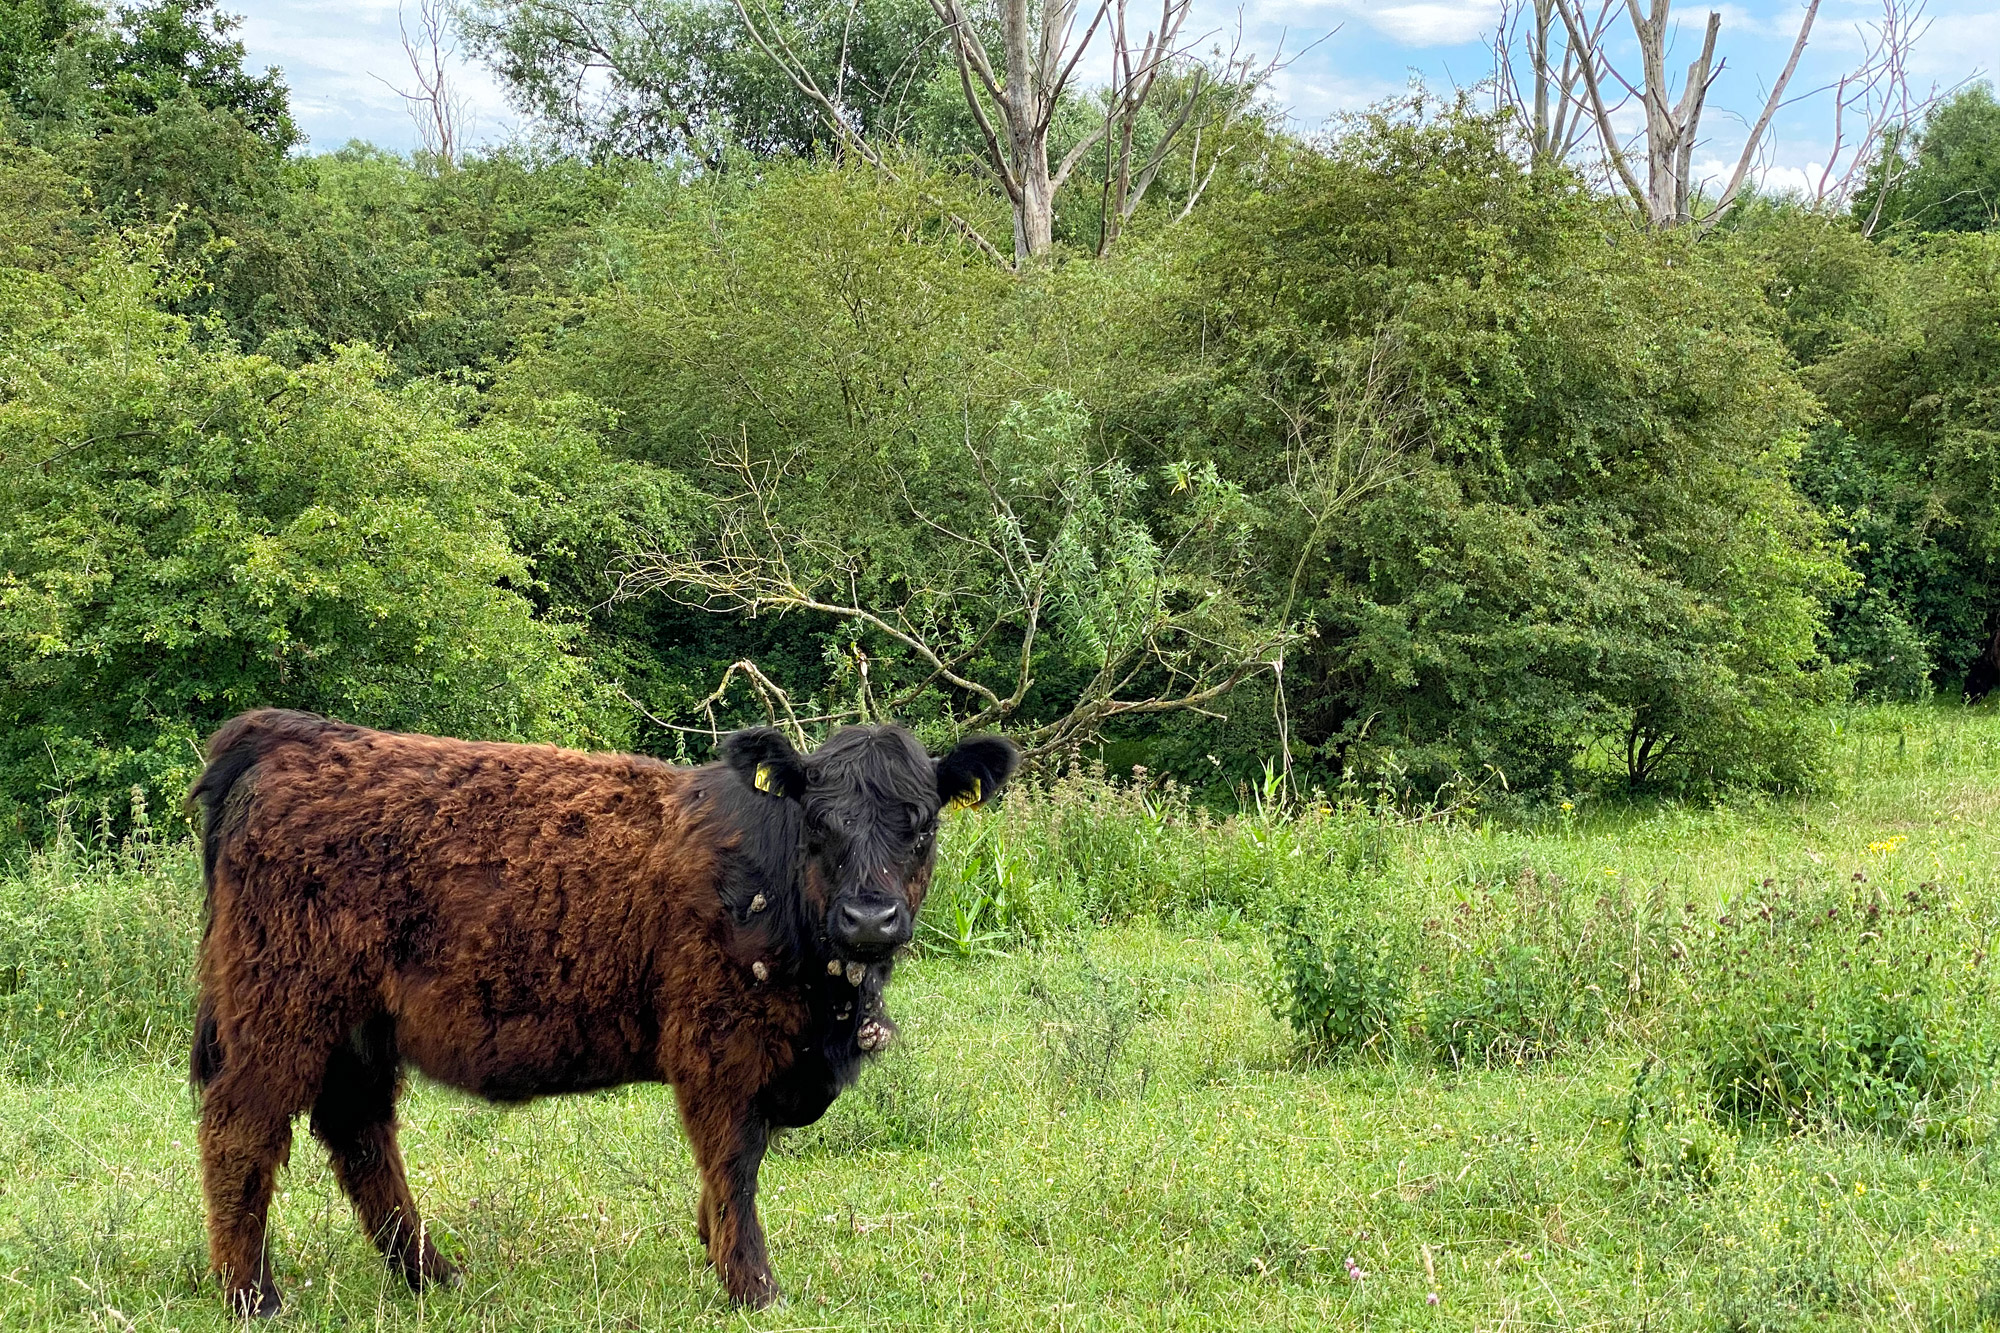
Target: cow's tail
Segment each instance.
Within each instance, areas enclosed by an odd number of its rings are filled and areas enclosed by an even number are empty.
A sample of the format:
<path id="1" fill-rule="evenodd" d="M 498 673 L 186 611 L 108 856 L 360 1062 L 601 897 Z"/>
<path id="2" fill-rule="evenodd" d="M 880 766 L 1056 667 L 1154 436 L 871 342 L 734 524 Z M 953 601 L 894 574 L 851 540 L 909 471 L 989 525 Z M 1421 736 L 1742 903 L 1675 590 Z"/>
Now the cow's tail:
<path id="1" fill-rule="evenodd" d="M 214 1009 L 213 997 L 204 991 L 199 999 L 190 1062 L 190 1089 L 198 1096 L 222 1072 L 223 1056 Z"/>
<path id="2" fill-rule="evenodd" d="M 313 714 L 267 708 L 243 714 L 224 724 L 208 742 L 204 769 L 190 790 L 186 805 L 190 819 L 199 818 L 202 841 L 202 872 L 204 895 L 202 946 L 204 965 L 212 922 L 216 871 L 225 838 L 233 827 L 240 826 L 245 802 L 231 797 L 251 790 L 244 779 L 273 745 L 288 741 L 309 740 L 338 724 Z M 222 1072 L 223 1058 L 213 996 L 204 984 L 198 1003 L 190 1065 L 190 1086 L 198 1093 Z"/>

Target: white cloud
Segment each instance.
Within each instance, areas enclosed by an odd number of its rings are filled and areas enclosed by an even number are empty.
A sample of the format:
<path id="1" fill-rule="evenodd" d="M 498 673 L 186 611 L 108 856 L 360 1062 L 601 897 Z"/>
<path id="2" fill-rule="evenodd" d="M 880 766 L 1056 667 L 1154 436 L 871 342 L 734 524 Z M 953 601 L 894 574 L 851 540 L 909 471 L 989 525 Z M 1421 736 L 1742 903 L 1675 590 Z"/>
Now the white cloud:
<path id="1" fill-rule="evenodd" d="M 1819 185 L 1822 173 L 1821 164 L 1809 162 L 1798 166 L 1773 165 L 1762 172 L 1758 179 L 1761 190 L 1772 193 L 1810 196 Z"/>
<path id="2" fill-rule="evenodd" d="M 1362 24 L 1391 39 L 1414 48 L 1459 45 L 1475 41 L 1496 25 L 1501 0 L 1424 0 L 1378 5 L 1356 0 L 1267 0 L 1254 8 L 1251 15 L 1261 26 L 1327 27 L 1351 22 Z"/>
<path id="3" fill-rule="evenodd" d="M 1240 26 L 1246 50 L 1298 52 L 1330 29 L 1339 30 L 1277 75 L 1271 92 L 1303 129 L 1316 129 L 1330 116 L 1400 94 L 1413 67 L 1437 90 L 1479 79 L 1486 67 L 1462 68 L 1464 50 L 1490 32 L 1498 17 L 1498 0 L 1198 0 L 1193 28 L 1212 29 L 1226 45 Z M 354 136 L 404 150 L 415 144 L 415 133 L 396 94 L 371 74 L 403 87 L 412 83 L 399 41 L 397 0 L 227 0 L 224 7 L 248 10 L 242 35 L 254 61 L 281 65 L 294 94 L 295 114 L 317 150 L 332 149 Z M 1788 52 L 1803 0 L 1722 0 L 1724 77 L 1711 100 L 1709 154 L 1727 156 Z M 2000 0 L 1930 0 L 1935 23 L 1912 57 L 1913 83 L 1952 85 L 2000 64 Z M 1858 45 L 1854 25 L 1876 21 L 1882 0 L 1824 0 L 1812 42 L 1795 83 L 1795 94 L 1826 82 L 1852 64 Z M 1828 151 L 1824 94 L 1780 113 L 1770 150 L 1774 160 L 1802 172 Z M 518 123 L 491 74 L 478 62 L 460 61 L 456 81 L 474 116 L 476 141 L 503 139 Z M 1709 4 L 1684 0 L 1673 68 L 1676 82 L 1699 39 Z M 1619 66 L 1630 68 L 1629 32 L 1617 25 Z M 1637 130 L 1640 115 L 1635 104 L 1618 112 L 1618 124 Z"/>
<path id="4" fill-rule="evenodd" d="M 416 145 L 416 132 L 395 89 L 415 84 L 401 41 L 397 0 L 283 0 L 249 7 L 240 33 L 254 64 L 279 65 L 292 92 L 293 112 L 313 151 L 334 150 L 351 138 L 362 138 L 388 148 L 406 150 Z M 484 65 L 462 58 L 452 62 L 451 87 L 465 100 L 472 142 L 502 140 L 515 123 L 500 88 Z"/>
<path id="5" fill-rule="evenodd" d="M 1804 15 L 1804 5 L 1787 3 L 1755 13 L 1739 4 L 1725 3 L 1689 7 L 1681 23 L 1681 38 L 1690 44 L 1687 55 L 1690 60 L 1697 54 L 1708 12 L 1714 10 L 1722 15 L 1718 47 L 1733 34 L 1762 36 L 1791 42 L 1795 39 Z M 1852 22 L 1844 17 L 1838 19 L 1824 4 L 1815 19 L 1812 41 L 1818 42 L 1833 28 L 1852 33 Z"/>
<path id="6" fill-rule="evenodd" d="M 1278 72 L 1271 81 L 1270 90 L 1273 100 L 1287 109 L 1296 125 L 1309 132 L 1315 130 L 1331 117 L 1344 112 L 1360 110 L 1401 92 L 1404 84 L 1370 79 L 1348 79 L 1325 69 L 1303 69 L 1291 67 Z"/>
<path id="7" fill-rule="evenodd" d="M 1355 16 L 1390 37 L 1416 47 L 1459 45 L 1475 41 L 1495 26 L 1500 11 L 1497 3 L 1483 3 L 1416 3 L 1363 8 Z"/>
<path id="8" fill-rule="evenodd" d="M 1940 81 L 1948 86 L 1971 77 L 1990 77 L 2000 56 L 2000 8 L 1981 13 L 1957 13 L 1937 16 L 1912 53 L 1910 63 L 1913 77 Z"/>

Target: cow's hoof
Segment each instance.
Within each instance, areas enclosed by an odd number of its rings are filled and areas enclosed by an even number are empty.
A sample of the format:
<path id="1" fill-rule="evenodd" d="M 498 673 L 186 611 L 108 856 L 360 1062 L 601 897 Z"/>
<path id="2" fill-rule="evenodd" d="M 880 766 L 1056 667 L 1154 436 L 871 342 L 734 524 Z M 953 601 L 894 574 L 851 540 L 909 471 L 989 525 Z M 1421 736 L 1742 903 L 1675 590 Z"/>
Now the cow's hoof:
<path id="1" fill-rule="evenodd" d="M 247 1319 L 270 1319 L 280 1314 L 283 1306 L 282 1297 L 275 1283 L 266 1278 L 252 1286 L 237 1289 L 228 1293 L 228 1299 L 231 1309 L 237 1316 Z"/>
<path id="2" fill-rule="evenodd" d="M 399 1269 L 413 1291 L 435 1288 L 455 1290 L 463 1287 L 464 1281 L 461 1272 L 452 1264 L 434 1253 L 424 1257 L 418 1266 L 410 1267 L 392 1262 L 392 1267 Z"/>
<path id="3" fill-rule="evenodd" d="M 729 1296 L 732 1304 L 745 1309 L 760 1310 L 768 1308 L 780 1302 L 783 1294 L 772 1276 L 767 1273 L 746 1279 L 740 1283 L 728 1283 Z"/>

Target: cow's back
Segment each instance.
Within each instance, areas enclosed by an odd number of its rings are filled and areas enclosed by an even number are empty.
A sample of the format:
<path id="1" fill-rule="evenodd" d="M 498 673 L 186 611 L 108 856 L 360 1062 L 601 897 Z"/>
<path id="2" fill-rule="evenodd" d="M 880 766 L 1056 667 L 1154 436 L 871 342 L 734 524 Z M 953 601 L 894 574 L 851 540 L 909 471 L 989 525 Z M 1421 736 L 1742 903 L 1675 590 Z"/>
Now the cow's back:
<path id="1" fill-rule="evenodd" d="M 296 1023 L 302 1035 L 358 1025 L 380 1013 L 394 1019 L 404 1055 L 437 1078 L 493 1096 L 521 1096 L 648 1077 L 658 1033 L 653 1004 L 669 945 L 695 947 L 721 913 L 713 886 L 720 847 L 698 801 L 688 801 L 688 771 L 639 757 L 379 732 L 288 713 L 248 714 L 217 735 L 210 769 L 238 755 L 239 775 L 212 808 L 211 922 L 203 953 L 204 988 L 227 998 L 224 1023 L 247 1011 Z"/>

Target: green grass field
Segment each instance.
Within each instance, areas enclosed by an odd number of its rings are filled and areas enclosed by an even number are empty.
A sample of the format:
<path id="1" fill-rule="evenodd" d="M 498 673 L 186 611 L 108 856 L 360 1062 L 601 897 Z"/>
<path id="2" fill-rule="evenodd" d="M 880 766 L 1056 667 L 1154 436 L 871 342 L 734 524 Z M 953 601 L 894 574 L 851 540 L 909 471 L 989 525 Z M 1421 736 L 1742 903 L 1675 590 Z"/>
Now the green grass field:
<path id="1" fill-rule="evenodd" d="M 423 1085 L 406 1098 L 404 1143 L 420 1203 L 469 1278 L 462 1289 L 416 1298 L 386 1276 L 303 1129 L 272 1216 L 286 1326 L 341 1328 L 1251 1328 L 2000 1329 L 2000 1173 L 1995 1164 L 2000 718 L 1976 710 L 1857 711 L 1841 721 L 1841 780 L 1822 795 L 1706 806 L 1531 808 L 1417 824 L 1342 809 L 1205 821 L 1172 799 L 1075 781 L 952 829 L 928 947 L 902 966 L 891 996 L 905 1039 L 814 1128 L 787 1137 L 765 1166 L 763 1208 L 785 1304 L 752 1316 L 727 1309 L 693 1239 L 693 1172 L 665 1090 L 643 1087 L 502 1111 Z M 204 1266 L 191 1107 L 184 1083 L 185 969 L 197 918 L 190 855 L 174 843 L 90 856 L 57 848 L 0 881 L 0 1327 L 218 1329 L 229 1323 Z M 1330 1018 L 1309 1042 L 1272 1013 L 1282 959 L 1309 938 L 1313 984 L 1276 993 Z"/>

